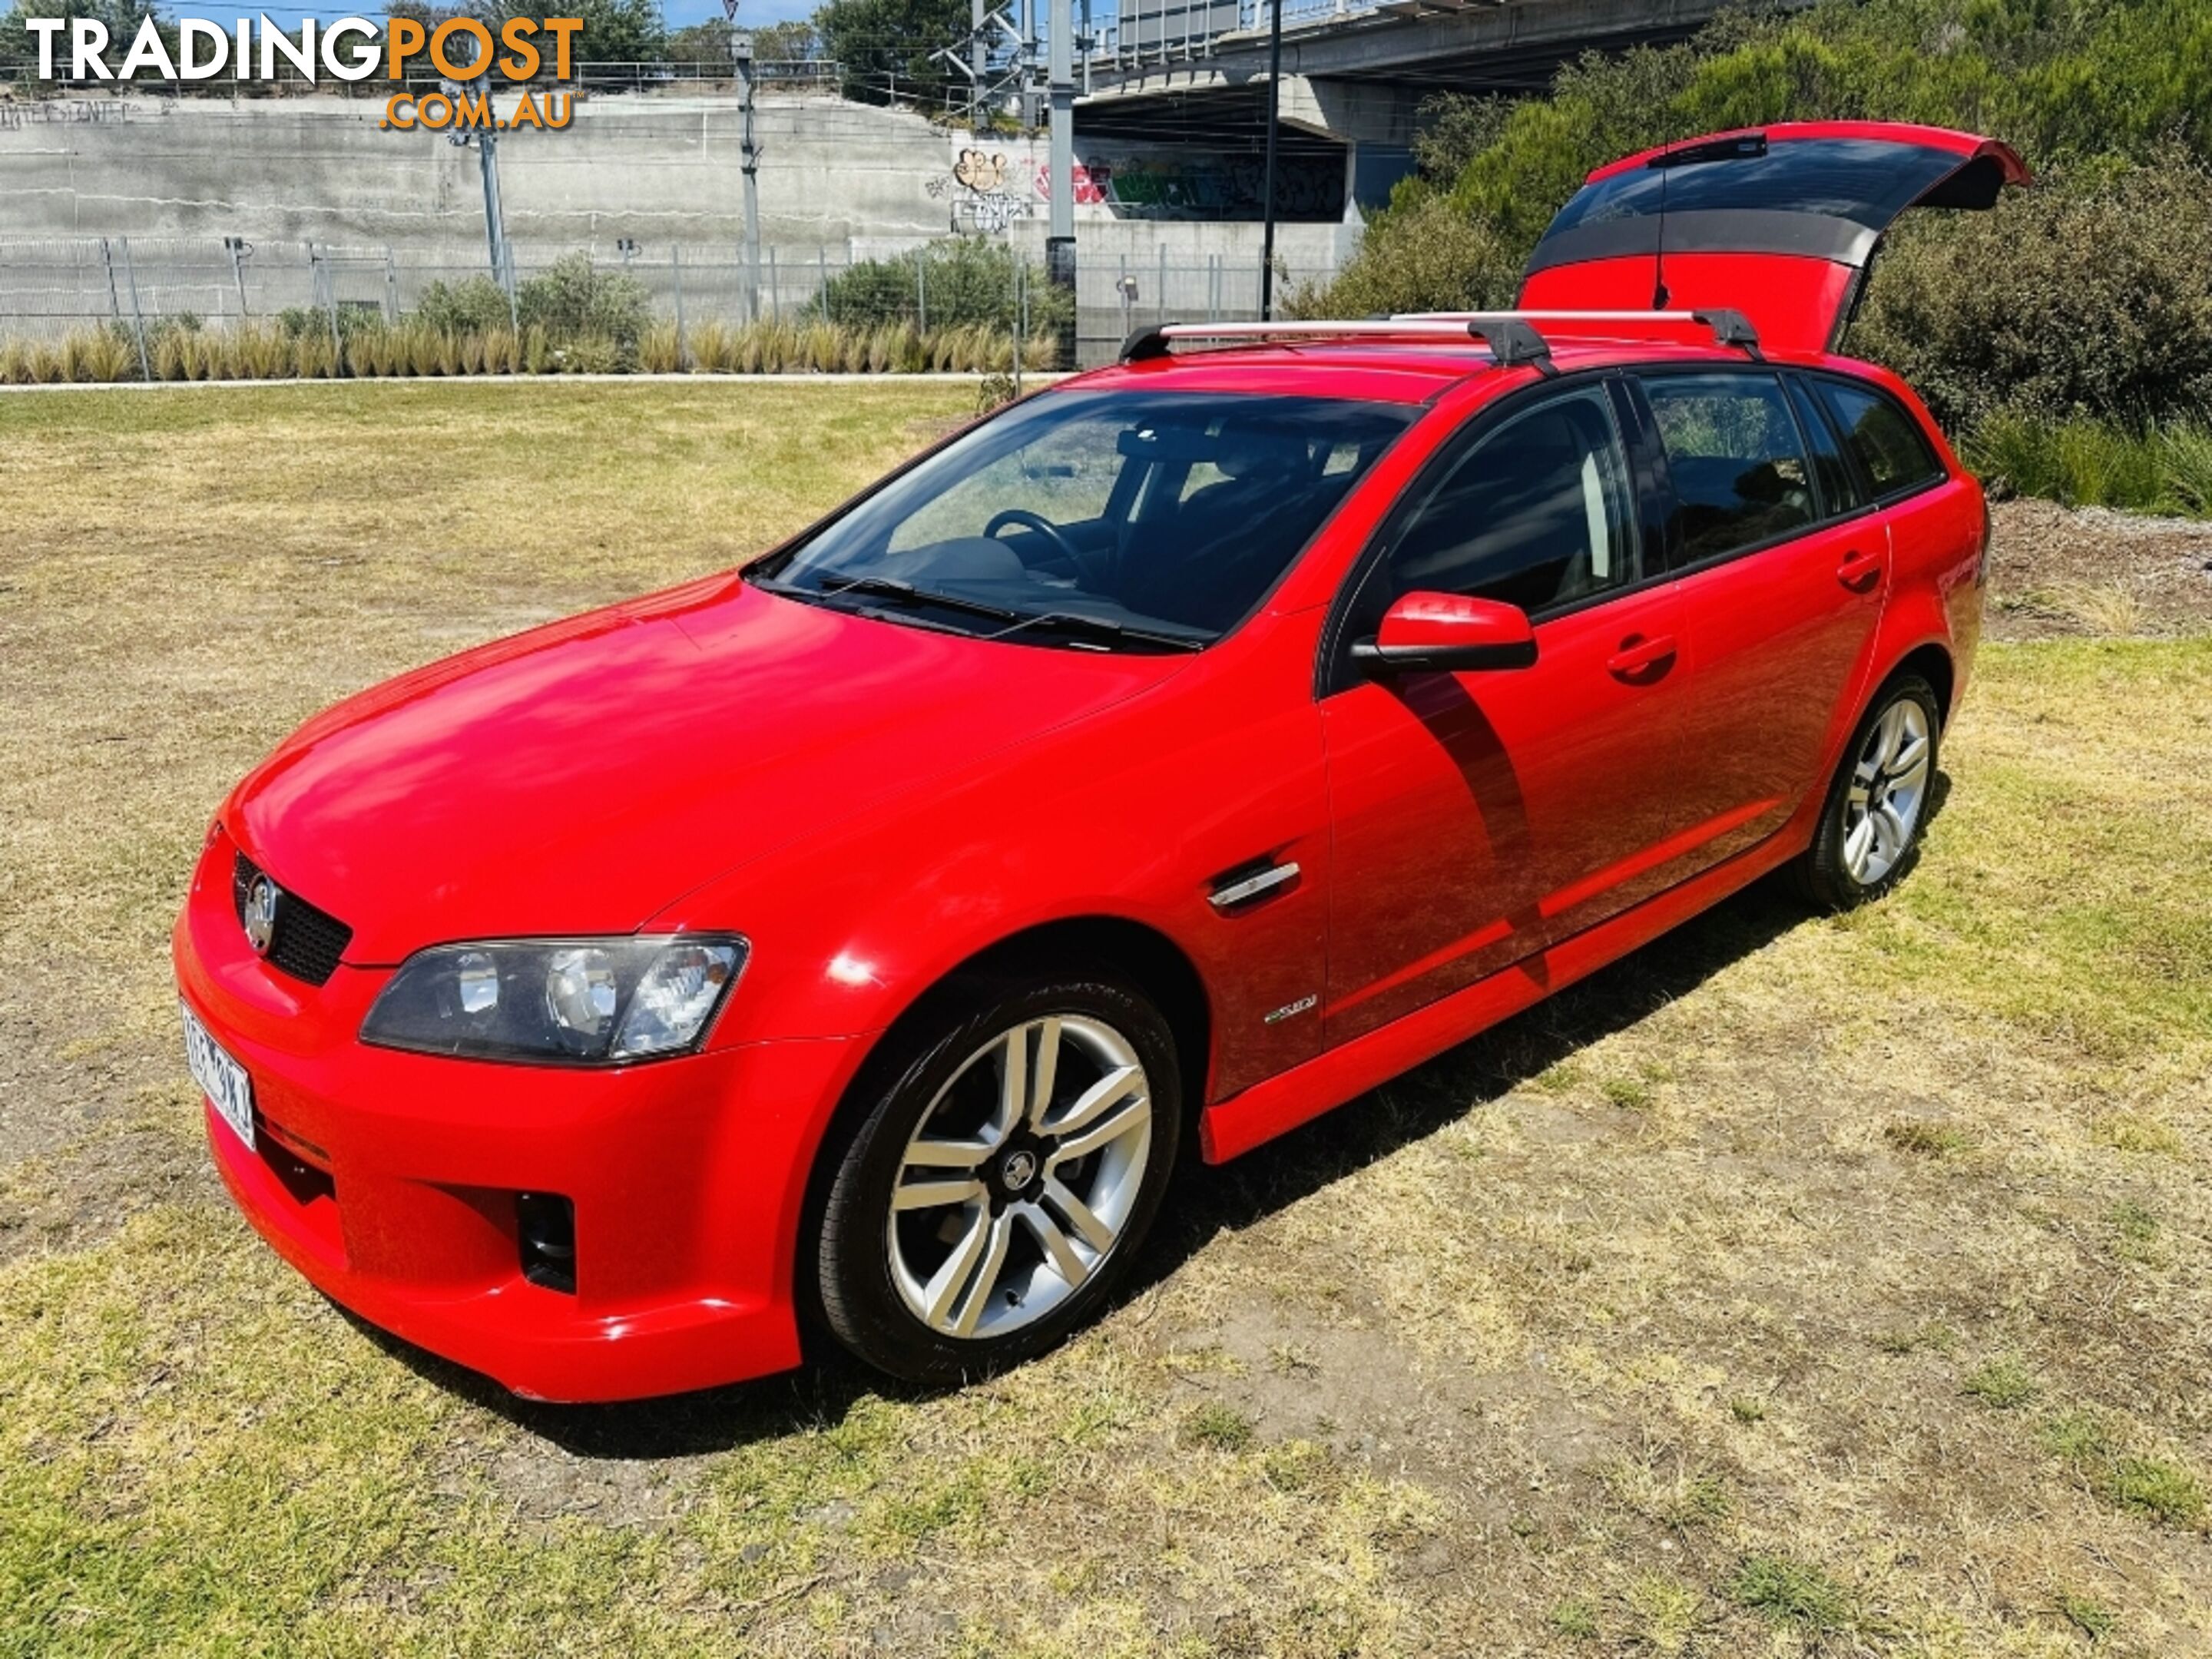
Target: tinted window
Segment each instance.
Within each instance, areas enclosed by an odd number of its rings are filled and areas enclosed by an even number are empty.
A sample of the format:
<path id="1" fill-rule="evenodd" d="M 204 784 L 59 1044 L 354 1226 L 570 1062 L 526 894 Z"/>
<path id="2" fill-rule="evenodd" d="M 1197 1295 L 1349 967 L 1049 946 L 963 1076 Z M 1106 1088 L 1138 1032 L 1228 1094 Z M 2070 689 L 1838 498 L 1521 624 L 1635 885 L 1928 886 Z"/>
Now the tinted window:
<path id="1" fill-rule="evenodd" d="M 1962 164 L 1962 157 L 1947 151 L 1881 139 L 1784 140 L 1757 154 L 1635 167 L 1584 187 L 1559 212 L 1547 234 L 1551 235 L 1585 224 L 1655 215 L 1663 207 L 1668 213 L 1716 210 L 1758 210 L 1802 212 L 1844 218 L 1880 230 L 1921 195 Z M 1692 154 L 1728 153 L 1726 144 L 1701 148 Z"/>
<path id="2" fill-rule="evenodd" d="M 1865 495 L 1844 454 L 1834 428 L 1801 383 L 1794 380 L 1790 382 L 1792 404 L 1811 453 L 1826 513 L 1832 516 L 1843 514 L 1865 504 Z"/>
<path id="3" fill-rule="evenodd" d="M 1620 449 L 1608 402 L 1601 390 L 1561 397 L 1514 419 L 1486 439 L 1450 470 L 1393 542 L 1385 599 L 1415 590 L 1460 593 L 1510 603 L 1533 614 L 1635 580 L 1640 571 Z"/>
<path id="4" fill-rule="evenodd" d="M 861 502 L 792 553 L 755 568 L 765 585 L 804 599 L 866 604 L 894 619 L 993 634 L 1025 618 L 1073 616 L 1206 641 L 1246 615 L 1416 411 L 1404 406 L 1308 397 L 1073 391 L 1042 395 L 983 424 Z M 858 581 L 905 583 L 913 593 L 856 592 L 840 601 L 840 586 Z M 1054 629 L 1025 625 L 1010 632 L 1018 641 L 1050 642 Z M 1079 641 L 1096 649 L 1111 638 L 1095 629 Z"/>
<path id="5" fill-rule="evenodd" d="M 1692 562 L 1778 538 L 1814 519 L 1813 494 L 1796 429 L 1778 380 L 1769 374 L 1702 374 L 1650 378 L 1644 384 L 1664 449 L 1675 501 L 1675 521 L 1681 561 Z"/>
<path id="6" fill-rule="evenodd" d="M 1867 389 L 1823 380 L 1820 388 L 1877 495 L 1884 495 L 1942 476 L 1942 467 L 1914 422 L 1887 398 Z"/>

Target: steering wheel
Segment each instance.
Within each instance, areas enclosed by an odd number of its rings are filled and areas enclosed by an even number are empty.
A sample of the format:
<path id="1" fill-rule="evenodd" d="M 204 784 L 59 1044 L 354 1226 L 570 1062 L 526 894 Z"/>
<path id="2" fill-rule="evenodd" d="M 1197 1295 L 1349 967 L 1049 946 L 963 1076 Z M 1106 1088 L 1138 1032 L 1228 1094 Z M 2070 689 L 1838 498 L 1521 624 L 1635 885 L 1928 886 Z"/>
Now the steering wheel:
<path id="1" fill-rule="evenodd" d="M 1085 589 L 1103 592 L 1105 572 L 1082 550 L 1056 526 L 1035 512 L 1021 508 L 1006 508 L 994 514 L 984 526 L 983 535 L 995 539 L 1002 529 L 1014 525 L 1042 534 L 1075 569 Z"/>

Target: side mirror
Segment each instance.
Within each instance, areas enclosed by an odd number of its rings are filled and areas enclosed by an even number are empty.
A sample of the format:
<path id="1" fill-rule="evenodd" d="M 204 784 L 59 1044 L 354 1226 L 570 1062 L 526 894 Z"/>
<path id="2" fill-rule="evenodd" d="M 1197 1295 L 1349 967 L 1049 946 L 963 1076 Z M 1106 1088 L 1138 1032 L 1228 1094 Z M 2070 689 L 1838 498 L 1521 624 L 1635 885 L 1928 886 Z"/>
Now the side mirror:
<path id="1" fill-rule="evenodd" d="M 1358 641 L 1352 647 L 1352 659 L 1370 677 L 1414 672 L 1453 672 L 1516 669 L 1534 665 L 1537 659 L 1537 642 L 1525 611 L 1498 601 L 1431 592 L 1414 592 L 1401 596 L 1388 609 L 1375 639 Z"/>

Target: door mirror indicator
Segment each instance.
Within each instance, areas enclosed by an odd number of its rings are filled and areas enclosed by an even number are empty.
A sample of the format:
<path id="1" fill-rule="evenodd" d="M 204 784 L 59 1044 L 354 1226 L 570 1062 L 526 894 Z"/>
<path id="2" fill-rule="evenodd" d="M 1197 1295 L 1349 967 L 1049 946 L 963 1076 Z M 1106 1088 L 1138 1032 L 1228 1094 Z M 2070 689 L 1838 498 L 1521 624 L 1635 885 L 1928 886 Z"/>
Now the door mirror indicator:
<path id="1" fill-rule="evenodd" d="M 1531 666 L 1537 661 L 1537 643 L 1528 616 L 1520 608 L 1498 601 L 1432 592 L 1414 592 L 1401 596 L 1388 609 L 1375 638 L 1353 643 L 1351 654 L 1362 671 L 1372 678 L 1419 672 L 1461 672 L 1518 669 Z"/>

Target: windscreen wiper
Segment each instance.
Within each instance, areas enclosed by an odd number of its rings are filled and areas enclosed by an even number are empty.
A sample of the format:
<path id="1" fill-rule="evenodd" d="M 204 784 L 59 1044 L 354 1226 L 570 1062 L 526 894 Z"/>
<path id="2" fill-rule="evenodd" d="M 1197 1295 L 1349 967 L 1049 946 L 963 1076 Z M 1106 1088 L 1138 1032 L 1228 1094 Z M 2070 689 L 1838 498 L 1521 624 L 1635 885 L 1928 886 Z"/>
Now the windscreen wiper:
<path id="1" fill-rule="evenodd" d="M 917 586 L 902 580 L 873 576 L 851 577 L 816 590 L 819 598 L 829 599 L 851 594 L 861 597 L 887 599 L 911 605 L 929 605 L 1000 622 L 1019 622 L 1027 613 L 1017 609 Z"/>
<path id="2" fill-rule="evenodd" d="M 1207 641 L 1184 635 L 1138 627 L 1082 613 L 1061 611 L 1028 615 L 1005 629 L 984 637 L 1002 641 L 1018 632 L 1043 630 L 1087 636 L 1109 644 L 1125 642 L 1153 646 L 1186 652 L 1201 651 Z"/>
<path id="3" fill-rule="evenodd" d="M 978 636 L 988 639 L 1004 639 L 1017 633 L 1036 629 L 1086 636 L 1109 644 L 1126 642 L 1183 651 L 1203 650 L 1206 641 L 1070 611 L 1034 613 L 981 600 L 919 587 L 896 578 L 859 575 L 817 588 L 802 588 L 781 583 L 756 582 L 769 591 L 802 599 L 822 601 L 848 595 L 889 599 L 908 605 L 933 605 L 1011 625 Z"/>

